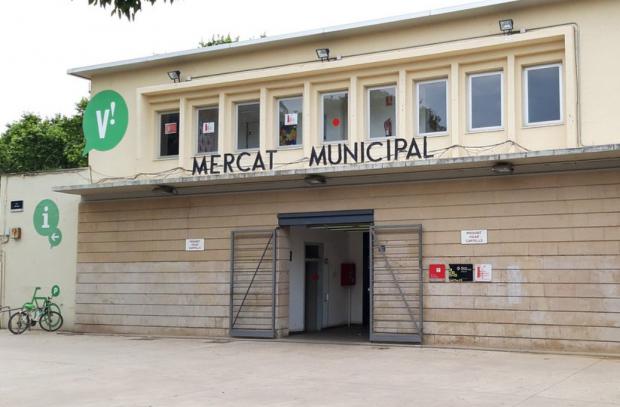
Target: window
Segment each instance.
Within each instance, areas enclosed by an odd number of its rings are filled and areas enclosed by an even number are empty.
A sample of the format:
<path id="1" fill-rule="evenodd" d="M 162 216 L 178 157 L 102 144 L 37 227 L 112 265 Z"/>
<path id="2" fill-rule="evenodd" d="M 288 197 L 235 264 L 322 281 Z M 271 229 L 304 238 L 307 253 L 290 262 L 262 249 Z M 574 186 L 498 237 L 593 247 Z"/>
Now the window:
<path id="1" fill-rule="evenodd" d="M 561 68 L 560 64 L 526 68 L 524 72 L 524 112 L 526 125 L 546 123 L 557 123 L 562 121 Z"/>
<path id="2" fill-rule="evenodd" d="M 279 126 L 279 146 L 293 146 L 302 144 L 302 122 L 303 98 L 301 97 L 278 99 L 278 106 L 279 110 L 278 114 Z"/>
<path id="3" fill-rule="evenodd" d="M 179 111 L 173 112 L 160 113 L 160 157 L 175 156 L 179 154 Z"/>
<path id="4" fill-rule="evenodd" d="M 368 134 L 369 138 L 376 138 L 396 136 L 396 129 L 397 125 L 396 118 L 396 86 L 390 86 L 388 87 L 374 88 L 368 89 Z"/>
<path id="5" fill-rule="evenodd" d="M 217 107 L 198 109 L 198 124 L 197 153 L 209 153 L 218 151 L 218 137 L 219 127 L 218 118 L 219 110 Z"/>
<path id="6" fill-rule="evenodd" d="M 448 120 L 447 113 L 447 79 L 422 82 L 417 83 L 418 124 L 418 135 L 432 135 L 446 132 Z"/>
<path id="7" fill-rule="evenodd" d="M 503 128 L 503 90 L 502 88 L 503 76 L 502 72 L 491 72 L 493 73 L 473 74 L 469 76 L 469 129 L 473 131 L 478 130 L 497 130 Z"/>
<path id="8" fill-rule="evenodd" d="M 330 142 L 347 140 L 348 122 L 348 92 L 343 91 L 341 92 L 321 94 L 322 108 L 322 119 L 323 141 Z"/>
<path id="9" fill-rule="evenodd" d="M 237 104 L 237 147 L 239 150 L 248 149 L 255 149 L 259 148 L 260 142 L 259 119 L 260 115 L 260 106 L 259 102 L 250 102 Z"/>

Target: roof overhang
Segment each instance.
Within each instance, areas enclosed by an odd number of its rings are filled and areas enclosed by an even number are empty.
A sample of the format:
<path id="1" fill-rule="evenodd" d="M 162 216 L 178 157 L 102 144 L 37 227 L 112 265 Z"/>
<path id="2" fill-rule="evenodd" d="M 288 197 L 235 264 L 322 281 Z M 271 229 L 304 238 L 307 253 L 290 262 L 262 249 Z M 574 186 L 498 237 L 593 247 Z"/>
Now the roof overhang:
<path id="1" fill-rule="evenodd" d="M 215 46 L 154 55 L 143 57 L 68 69 L 68 74 L 83 78 L 90 79 L 95 75 L 163 65 L 170 63 L 184 63 L 207 58 L 247 52 L 253 52 L 276 46 L 287 46 L 319 39 L 324 40 L 341 37 L 388 30 L 418 24 L 435 23 L 456 18 L 471 17 L 485 13 L 509 11 L 514 8 L 540 4 L 541 0 L 484 0 L 461 5 L 431 10 L 403 15 L 372 20 L 311 30 L 225 44 Z M 556 2 L 565 0 L 545 0 L 545 3 Z"/>
<path id="2" fill-rule="evenodd" d="M 329 188 L 343 186 L 366 185 L 405 182 L 416 182 L 485 177 L 512 177 L 522 175 L 584 170 L 620 169 L 620 144 L 576 148 L 452 158 L 435 158 L 423 160 L 377 163 L 352 164 L 324 167 L 267 170 L 250 173 L 232 173 L 215 175 L 186 176 L 143 179 L 126 179 L 82 185 L 62 186 L 55 187 L 53 191 L 83 196 L 84 200 L 97 200 L 130 199 L 173 196 L 185 196 L 284 190 Z M 502 162 L 511 163 L 515 171 L 510 175 L 495 175 L 492 170 L 493 165 Z M 306 182 L 306 177 L 319 174 L 325 177 L 326 183 L 318 185 L 311 185 Z"/>

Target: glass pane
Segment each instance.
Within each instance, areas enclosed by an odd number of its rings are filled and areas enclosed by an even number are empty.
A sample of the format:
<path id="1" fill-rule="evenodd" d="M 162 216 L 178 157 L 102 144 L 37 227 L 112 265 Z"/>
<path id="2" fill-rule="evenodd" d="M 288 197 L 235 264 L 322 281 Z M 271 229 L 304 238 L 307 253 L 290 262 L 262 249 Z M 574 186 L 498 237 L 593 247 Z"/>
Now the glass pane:
<path id="1" fill-rule="evenodd" d="M 556 121 L 561 119 L 560 104 L 560 66 L 532 69 L 526 71 L 528 76 L 527 83 L 528 98 L 527 103 L 529 123 Z"/>
<path id="2" fill-rule="evenodd" d="M 302 120 L 303 100 L 301 96 L 296 98 L 285 99 L 279 101 L 279 146 L 298 145 L 302 145 Z"/>
<path id="3" fill-rule="evenodd" d="M 368 91 L 369 101 L 369 134 L 370 138 L 389 137 L 396 136 L 396 106 L 395 87 L 388 87 L 380 89 L 372 89 Z"/>
<path id="4" fill-rule="evenodd" d="M 501 73 L 471 77 L 471 129 L 493 127 L 502 127 L 501 85 Z"/>
<path id="5" fill-rule="evenodd" d="M 322 95 L 323 107 L 323 141 L 339 141 L 347 139 L 348 115 L 348 92 L 340 92 L 338 93 Z"/>
<path id="6" fill-rule="evenodd" d="M 260 107 L 259 103 L 254 103 L 250 104 L 237 105 L 237 125 L 238 141 L 237 145 L 238 149 L 246 149 L 259 148 L 260 139 L 259 128 Z"/>
<path id="7" fill-rule="evenodd" d="M 172 113 L 162 113 L 160 116 L 160 156 L 173 156 L 178 155 L 179 149 L 179 112 L 174 112 Z"/>
<path id="8" fill-rule="evenodd" d="M 210 108 L 208 109 L 203 109 L 198 111 L 198 140 L 197 149 L 198 153 L 218 152 L 218 133 L 219 129 L 218 122 L 218 108 Z"/>
<path id="9" fill-rule="evenodd" d="M 418 85 L 419 123 L 419 134 L 441 132 L 445 132 L 447 128 L 447 81 L 438 81 L 436 82 L 421 83 Z"/>

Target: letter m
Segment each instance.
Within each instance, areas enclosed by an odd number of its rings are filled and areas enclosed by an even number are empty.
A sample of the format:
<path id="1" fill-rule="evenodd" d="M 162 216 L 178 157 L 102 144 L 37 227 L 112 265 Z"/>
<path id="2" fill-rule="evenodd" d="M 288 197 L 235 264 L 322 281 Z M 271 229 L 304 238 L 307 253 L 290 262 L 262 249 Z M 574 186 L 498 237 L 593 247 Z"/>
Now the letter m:
<path id="1" fill-rule="evenodd" d="M 192 175 L 196 175 L 197 172 L 199 175 L 203 173 L 207 174 L 207 170 L 206 157 L 203 156 L 201 164 L 199 165 L 197 160 L 195 157 L 193 161 Z"/>
<path id="2" fill-rule="evenodd" d="M 323 165 L 326 165 L 326 157 L 325 146 L 322 146 L 322 147 L 319 154 L 317 154 L 314 146 L 312 147 L 311 156 L 309 162 L 310 167 L 314 164 L 318 165 L 317 166 L 321 164 L 321 160 Z"/>

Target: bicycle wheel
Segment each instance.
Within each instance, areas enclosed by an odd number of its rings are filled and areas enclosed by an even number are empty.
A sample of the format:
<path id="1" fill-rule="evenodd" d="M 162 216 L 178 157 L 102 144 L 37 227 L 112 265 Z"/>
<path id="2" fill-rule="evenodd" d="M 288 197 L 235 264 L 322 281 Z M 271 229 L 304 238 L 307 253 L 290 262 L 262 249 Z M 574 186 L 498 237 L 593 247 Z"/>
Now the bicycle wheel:
<path id="1" fill-rule="evenodd" d="M 16 335 L 22 334 L 24 332 L 30 327 L 30 317 L 28 312 L 24 311 L 19 312 L 12 315 L 9 321 L 8 328 L 10 332 Z"/>
<path id="2" fill-rule="evenodd" d="M 42 315 L 39 321 L 39 324 L 42 329 L 49 332 L 58 331 L 56 330 L 60 329 L 63 323 L 63 318 L 61 314 L 55 311 L 48 311 Z"/>

